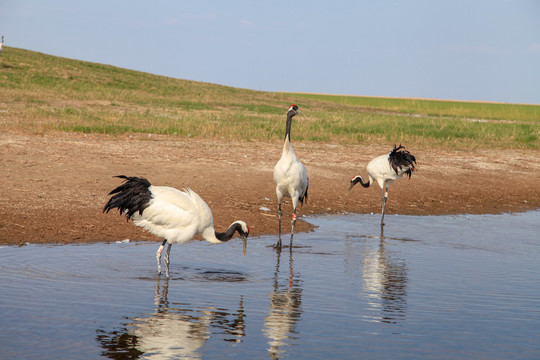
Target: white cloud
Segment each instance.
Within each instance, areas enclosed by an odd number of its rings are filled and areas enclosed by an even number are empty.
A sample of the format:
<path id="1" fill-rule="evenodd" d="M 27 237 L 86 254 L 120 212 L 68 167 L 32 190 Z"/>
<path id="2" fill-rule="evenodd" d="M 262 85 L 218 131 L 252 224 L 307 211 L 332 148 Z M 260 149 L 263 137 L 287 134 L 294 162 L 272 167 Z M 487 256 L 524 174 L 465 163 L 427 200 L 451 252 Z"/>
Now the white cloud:
<path id="1" fill-rule="evenodd" d="M 169 18 L 165 20 L 165 24 L 168 25 L 173 25 L 177 23 L 178 23 L 178 19 L 174 18 Z"/>
<path id="2" fill-rule="evenodd" d="M 540 53 L 540 43 L 534 43 L 530 44 L 528 48 L 527 47 L 527 52 L 532 53 Z"/>
<path id="3" fill-rule="evenodd" d="M 253 27 L 254 25 L 253 23 L 247 20 L 243 19 L 240 22 L 241 24 L 249 27 Z"/>
<path id="4" fill-rule="evenodd" d="M 473 52 L 479 53 L 482 54 L 500 54 L 501 52 L 498 48 L 486 45 L 478 45 L 473 48 Z"/>
<path id="5" fill-rule="evenodd" d="M 206 14 L 202 15 L 198 15 L 193 13 L 186 13 L 181 16 L 185 19 L 202 20 L 211 20 L 216 19 L 216 15 L 213 13 Z"/>
<path id="6" fill-rule="evenodd" d="M 450 53 L 461 54 L 491 54 L 495 55 L 505 53 L 501 49 L 491 46 L 482 44 L 478 45 L 451 45 L 450 44 L 441 46 L 442 50 Z"/>

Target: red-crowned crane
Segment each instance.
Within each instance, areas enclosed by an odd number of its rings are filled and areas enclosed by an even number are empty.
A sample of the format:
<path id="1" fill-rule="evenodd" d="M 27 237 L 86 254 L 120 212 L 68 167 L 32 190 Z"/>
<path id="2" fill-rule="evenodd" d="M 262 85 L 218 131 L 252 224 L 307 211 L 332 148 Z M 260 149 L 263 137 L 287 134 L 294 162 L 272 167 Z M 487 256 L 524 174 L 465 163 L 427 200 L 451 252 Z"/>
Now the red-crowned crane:
<path id="1" fill-rule="evenodd" d="M 292 222 L 292 228 L 290 242 L 290 246 L 292 247 L 293 238 L 296 220 L 296 214 L 298 203 L 303 204 L 305 200 L 307 204 L 308 192 L 308 185 L 309 183 L 305 167 L 297 158 L 290 141 L 290 137 L 292 118 L 296 115 L 304 115 L 298 109 L 297 105 L 291 105 L 287 113 L 285 137 L 281 158 L 275 166 L 273 175 L 276 186 L 276 192 L 278 203 L 278 214 L 279 228 L 278 241 L 275 247 L 281 250 L 281 222 L 282 212 L 281 207 L 284 196 L 291 198 L 293 207 Z"/>
<path id="2" fill-rule="evenodd" d="M 0 51 L 4 50 L 3 49 L 4 40 L 4 36 L 2 34 L 1 38 L 0 47 Z"/>
<path id="3" fill-rule="evenodd" d="M 382 209 L 381 226 L 384 225 L 385 208 L 388 196 L 388 186 L 395 180 L 400 178 L 404 175 L 406 175 L 410 178 L 415 167 L 416 161 L 415 157 L 400 144 L 399 146 L 394 145 L 393 150 L 388 154 L 379 156 L 370 161 L 367 166 L 367 170 L 369 178 L 369 182 L 364 182 L 362 177 L 360 175 L 353 177 L 350 181 L 349 191 L 353 186 L 359 183 L 365 188 L 367 188 L 376 180 L 382 191 Z"/>
<path id="4" fill-rule="evenodd" d="M 139 226 L 153 234 L 164 239 L 156 254 L 158 269 L 158 273 L 161 273 L 161 255 L 164 247 L 168 242 L 168 246 L 164 260 L 167 278 L 169 275 L 170 251 L 173 243 L 181 244 L 191 241 L 195 235 L 199 235 L 205 240 L 213 244 L 229 241 L 237 231 L 242 238 L 244 256 L 246 251 L 249 228 L 244 221 L 234 221 L 224 233 L 214 231 L 213 215 L 208 205 L 200 196 L 190 189 L 185 189 L 181 191 L 171 187 L 151 185 L 147 179 L 139 177 L 129 177 L 122 175 L 117 177 L 125 180 L 122 184 L 108 194 L 112 196 L 104 207 L 103 211 L 108 213 L 111 209 L 118 208 L 121 213 L 125 213 L 127 220 L 133 219 L 135 225 Z"/>

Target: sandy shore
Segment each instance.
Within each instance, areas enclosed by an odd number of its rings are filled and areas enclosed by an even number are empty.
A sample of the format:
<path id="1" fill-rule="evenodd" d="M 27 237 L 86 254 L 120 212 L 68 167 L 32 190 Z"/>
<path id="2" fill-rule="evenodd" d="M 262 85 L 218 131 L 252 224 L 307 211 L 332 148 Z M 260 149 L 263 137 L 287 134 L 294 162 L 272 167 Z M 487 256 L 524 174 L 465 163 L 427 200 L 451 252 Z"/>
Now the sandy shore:
<path id="1" fill-rule="evenodd" d="M 202 140 L 151 135 L 139 135 L 119 137 L 62 133 L 43 135 L 9 132 L 0 134 L 0 167 L 2 174 L 0 185 L 0 244 L 41 243 L 66 243 L 112 241 L 127 239 L 159 241 L 155 237 L 134 226 L 117 213 L 102 214 L 108 192 L 121 183 L 113 175 L 145 176 L 154 184 L 179 188 L 190 187 L 206 200 L 214 214 L 216 229 L 222 231 L 233 221 L 239 219 L 246 221 L 252 230 L 251 236 L 277 233 L 275 188 L 272 175 L 274 166 L 281 154 L 282 144 L 266 142 L 232 142 L 224 140 Z M 470 151 L 436 150 L 407 146 L 408 150 L 416 156 L 419 165 L 411 179 L 400 179 L 390 187 L 387 214 L 412 214 L 419 215 L 473 213 L 493 213 L 523 211 L 540 207 L 540 162 L 538 152 L 522 150 L 478 150 Z M 293 143 L 297 155 L 305 164 L 310 181 L 309 202 L 299 211 L 299 215 L 348 212 L 379 213 L 381 204 L 379 186 L 364 189 L 358 186 L 348 193 L 349 179 L 356 174 L 366 175 L 365 166 L 371 158 L 388 152 L 393 144 L 368 147 Z M 284 228 L 288 230 L 291 205 L 288 201 L 284 206 L 286 220 Z M 298 221 L 297 231 L 308 231 L 313 228 L 309 223 Z"/>

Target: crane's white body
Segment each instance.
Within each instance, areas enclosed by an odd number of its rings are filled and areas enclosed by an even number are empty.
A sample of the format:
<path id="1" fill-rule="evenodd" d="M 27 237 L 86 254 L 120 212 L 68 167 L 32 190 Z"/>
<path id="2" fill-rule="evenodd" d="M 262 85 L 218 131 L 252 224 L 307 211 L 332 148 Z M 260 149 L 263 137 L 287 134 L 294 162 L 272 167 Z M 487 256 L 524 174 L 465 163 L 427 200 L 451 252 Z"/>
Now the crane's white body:
<path id="1" fill-rule="evenodd" d="M 306 170 L 304 166 L 297 157 L 288 138 L 284 144 L 281 158 L 275 166 L 274 169 L 274 181 L 276 184 L 276 193 L 278 201 L 278 205 L 282 203 L 284 197 L 292 198 L 293 208 L 296 209 L 300 198 L 305 194 L 308 186 L 308 180 Z"/>
<path id="2" fill-rule="evenodd" d="M 370 161 L 367 166 L 367 169 L 369 180 L 370 185 L 376 180 L 378 184 L 381 189 L 382 195 L 382 204 L 381 221 L 381 225 L 384 225 L 384 221 L 385 207 L 387 202 L 388 196 L 388 188 L 391 183 L 395 180 L 403 176 L 403 172 L 396 173 L 396 172 L 390 165 L 389 159 L 390 153 L 388 154 L 379 156 Z"/>
<path id="3" fill-rule="evenodd" d="M 171 187 L 159 186 L 151 185 L 149 189 L 152 195 L 149 205 L 141 214 L 135 213 L 132 217 L 134 224 L 143 228 L 153 234 L 159 237 L 165 238 L 169 244 L 182 244 L 192 240 L 195 235 L 199 235 L 205 240 L 211 243 L 219 243 L 223 242 L 216 238 L 214 228 L 213 215 L 208 205 L 200 196 L 190 189 L 185 189 L 181 191 Z"/>
<path id="4" fill-rule="evenodd" d="M 367 170 L 369 178 L 368 182 L 364 183 L 362 177 L 358 175 L 351 179 L 351 183 L 349 190 L 357 183 L 360 182 L 363 187 L 368 187 L 376 180 L 382 191 L 382 208 L 381 225 L 384 225 L 385 208 L 388 197 L 388 188 L 390 184 L 397 179 L 402 178 L 406 173 L 410 177 L 415 167 L 416 158 L 407 151 L 401 145 L 398 147 L 394 146 L 394 148 L 390 153 L 376 157 L 368 163 Z"/>
<path id="5" fill-rule="evenodd" d="M 224 242 L 216 238 L 212 213 L 206 202 L 196 193 L 189 188 L 182 191 L 170 187 L 150 185 L 149 190 L 153 194 L 149 204 L 141 214 L 135 213 L 132 217 L 134 224 L 141 227 L 155 235 L 164 238 L 168 244 L 164 262 L 166 266 L 166 274 L 169 278 L 170 251 L 173 243 L 182 244 L 192 240 L 196 234 L 211 243 L 216 244 Z M 156 256 L 158 268 L 158 273 L 161 273 L 161 256 L 165 242 L 158 249 Z M 237 220 L 246 230 L 248 226 L 243 222 Z"/>
<path id="6" fill-rule="evenodd" d="M 395 180 L 401 178 L 406 172 L 407 168 L 401 167 L 397 173 L 390 165 L 389 158 L 390 153 L 388 154 L 379 156 L 370 161 L 367 166 L 367 170 L 369 178 L 370 184 L 376 180 L 381 189 L 390 184 Z"/>

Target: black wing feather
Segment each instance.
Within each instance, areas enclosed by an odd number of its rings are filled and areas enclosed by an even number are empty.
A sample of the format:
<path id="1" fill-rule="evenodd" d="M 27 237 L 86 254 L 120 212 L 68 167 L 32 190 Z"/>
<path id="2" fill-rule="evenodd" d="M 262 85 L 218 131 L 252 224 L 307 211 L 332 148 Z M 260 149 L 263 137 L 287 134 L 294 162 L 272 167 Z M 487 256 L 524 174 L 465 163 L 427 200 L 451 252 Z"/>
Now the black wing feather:
<path id="1" fill-rule="evenodd" d="M 149 181 L 145 178 L 139 177 L 128 177 L 123 175 L 115 176 L 124 180 L 124 182 L 119 186 L 110 192 L 108 195 L 113 195 L 106 204 L 102 211 L 108 213 L 111 209 L 118 208 L 120 213 L 125 213 L 128 221 L 137 211 L 141 216 L 143 211 L 147 208 L 152 197 L 152 192 L 148 189 L 151 185 Z"/>
<path id="2" fill-rule="evenodd" d="M 401 168 L 406 168 L 405 174 L 410 178 L 415 167 L 416 161 L 415 157 L 400 144 L 399 146 L 394 145 L 394 147 L 389 156 L 389 161 L 391 166 L 398 175 Z"/>

